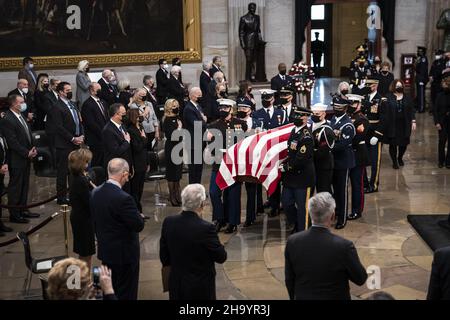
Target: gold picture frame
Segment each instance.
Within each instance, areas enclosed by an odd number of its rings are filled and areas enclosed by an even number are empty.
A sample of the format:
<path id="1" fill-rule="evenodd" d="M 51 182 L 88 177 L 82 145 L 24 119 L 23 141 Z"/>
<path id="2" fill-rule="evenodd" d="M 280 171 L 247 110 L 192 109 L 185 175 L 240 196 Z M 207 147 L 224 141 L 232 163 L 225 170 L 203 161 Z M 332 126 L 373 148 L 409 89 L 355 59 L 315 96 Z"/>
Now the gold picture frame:
<path id="1" fill-rule="evenodd" d="M 199 62 L 202 60 L 201 39 L 201 13 L 200 0 L 183 0 L 183 20 L 184 42 L 184 51 L 152 52 L 94 55 L 81 55 L 59 56 L 46 56 L 32 57 L 38 69 L 54 69 L 75 68 L 80 60 L 89 60 L 91 67 L 116 66 L 144 65 L 155 64 L 163 57 L 169 61 L 178 56 L 184 62 Z M 23 57 L 3 58 L 0 57 L 0 71 L 9 71 L 18 70 L 23 67 L 22 62 Z"/>

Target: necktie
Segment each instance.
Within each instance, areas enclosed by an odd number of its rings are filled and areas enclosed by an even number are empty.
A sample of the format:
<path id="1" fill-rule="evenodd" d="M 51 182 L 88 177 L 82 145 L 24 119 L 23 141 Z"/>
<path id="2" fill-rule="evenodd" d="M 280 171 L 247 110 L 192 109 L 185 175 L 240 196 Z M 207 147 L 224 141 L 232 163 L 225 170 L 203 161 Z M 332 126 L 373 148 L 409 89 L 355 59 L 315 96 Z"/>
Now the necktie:
<path id="1" fill-rule="evenodd" d="M 78 115 L 76 110 L 74 106 L 69 101 L 69 107 L 71 111 L 72 115 L 74 121 L 76 126 L 76 130 L 75 135 L 78 136 L 80 135 L 80 125 Z"/>
<path id="2" fill-rule="evenodd" d="M 19 120 L 23 127 L 24 127 L 25 133 L 26 131 L 28 141 L 31 143 L 31 139 L 30 132 L 28 126 L 22 116 L 19 116 Z"/>
<path id="3" fill-rule="evenodd" d="M 103 116 L 106 118 L 105 113 L 105 111 L 103 105 L 102 106 L 101 100 L 97 100 L 97 102 L 99 106 Z"/>

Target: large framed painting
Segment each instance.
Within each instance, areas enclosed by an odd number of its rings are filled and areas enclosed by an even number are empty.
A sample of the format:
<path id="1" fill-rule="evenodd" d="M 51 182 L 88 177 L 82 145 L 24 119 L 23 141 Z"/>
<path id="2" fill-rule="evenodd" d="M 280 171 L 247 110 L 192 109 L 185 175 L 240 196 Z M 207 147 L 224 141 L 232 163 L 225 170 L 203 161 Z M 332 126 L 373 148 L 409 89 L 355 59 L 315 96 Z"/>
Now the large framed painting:
<path id="1" fill-rule="evenodd" d="M 109 66 L 151 64 L 155 63 L 162 57 L 168 59 L 179 57 L 184 61 L 201 61 L 201 33 L 200 0 L 24 0 L 0 0 L 1 17 L 0 22 L 0 70 L 14 70 L 22 68 L 22 57 L 31 55 L 40 69 L 74 67 L 81 60 L 86 59 L 90 61 L 91 66 Z"/>

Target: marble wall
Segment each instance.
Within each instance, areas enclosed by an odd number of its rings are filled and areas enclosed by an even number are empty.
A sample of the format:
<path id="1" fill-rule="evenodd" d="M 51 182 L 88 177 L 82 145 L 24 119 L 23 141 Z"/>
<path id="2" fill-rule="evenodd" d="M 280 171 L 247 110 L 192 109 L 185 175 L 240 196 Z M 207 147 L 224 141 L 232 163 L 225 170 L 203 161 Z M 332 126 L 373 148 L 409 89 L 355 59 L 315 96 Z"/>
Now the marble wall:
<path id="1" fill-rule="evenodd" d="M 264 0 L 264 20 L 262 24 L 264 39 L 268 42 L 266 52 L 266 69 L 268 80 L 277 73 L 277 66 L 279 62 L 292 63 L 294 58 L 295 42 L 294 37 L 295 31 L 294 0 Z M 236 49 L 229 45 L 230 41 L 229 30 L 236 28 L 230 26 L 229 11 L 231 0 L 201 0 L 202 33 L 202 52 L 204 61 L 210 61 L 213 56 L 218 55 L 223 56 L 224 70 L 228 77 L 231 66 L 229 60 L 230 50 Z M 425 45 L 427 1 L 419 0 L 397 0 L 396 37 L 396 61 L 397 67 L 394 71 L 398 76 L 400 57 L 402 53 L 416 53 L 416 45 Z M 120 76 L 129 78 L 133 86 L 140 86 L 143 75 L 147 74 L 154 75 L 158 66 L 130 66 L 128 67 L 115 67 Z M 201 63 L 184 63 L 183 68 L 183 78 L 186 83 L 197 85 L 201 69 Z M 4 96 L 10 90 L 14 88 L 17 80 L 17 72 L 0 72 L 0 96 Z M 74 83 L 76 71 L 74 66 L 74 70 L 43 70 L 60 79 Z M 246 6 L 250 1 L 242 1 L 242 6 Z M 236 78 L 231 85 L 235 86 L 238 79 Z"/>

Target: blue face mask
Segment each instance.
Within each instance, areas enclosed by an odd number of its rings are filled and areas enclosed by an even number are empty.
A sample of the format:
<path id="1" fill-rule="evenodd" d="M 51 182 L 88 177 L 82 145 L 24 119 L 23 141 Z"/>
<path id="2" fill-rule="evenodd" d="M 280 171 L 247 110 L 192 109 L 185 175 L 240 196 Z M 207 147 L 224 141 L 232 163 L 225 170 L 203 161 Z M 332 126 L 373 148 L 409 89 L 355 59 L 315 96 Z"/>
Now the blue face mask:
<path id="1" fill-rule="evenodd" d="M 22 103 L 20 106 L 20 110 L 21 112 L 25 112 L 27 109 L 27 104 L 26 103 Z"/>

